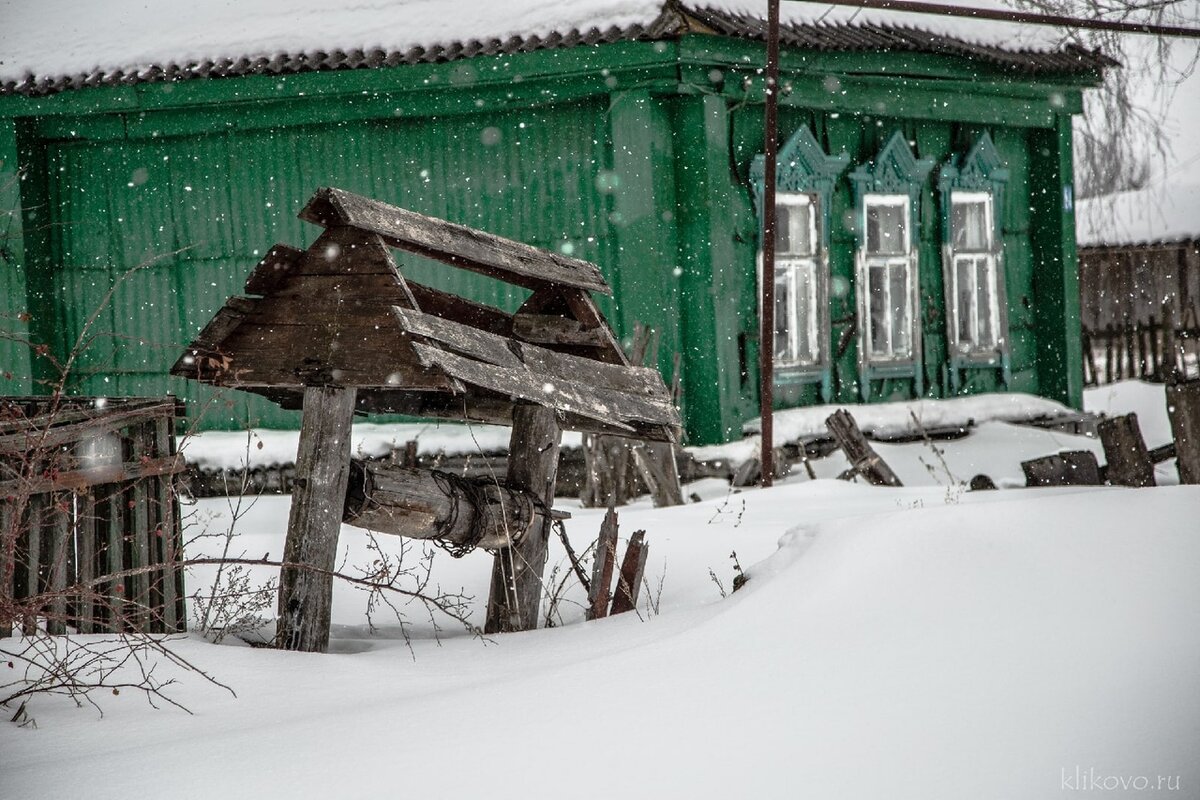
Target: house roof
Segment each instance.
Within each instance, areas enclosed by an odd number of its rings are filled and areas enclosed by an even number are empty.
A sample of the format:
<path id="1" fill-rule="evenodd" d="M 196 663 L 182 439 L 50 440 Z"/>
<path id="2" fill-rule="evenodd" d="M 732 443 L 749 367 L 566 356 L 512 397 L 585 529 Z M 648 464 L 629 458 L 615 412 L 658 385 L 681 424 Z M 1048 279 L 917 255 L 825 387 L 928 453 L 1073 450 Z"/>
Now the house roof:
<path id="1" fill-rule="evenodd" d="M 762 4 L 747 0 L 513 0 L 486 4 L 476 0 L 362 0 L 333 11 L 323 0 L 217 0 L 183 4 L 166 0 L 119 0 L 82 4 L 74 0 L 0 0 L 0 94 L 43 95 L 80 87 L 257 74 L 279 74 L 450 61 L 474 56 L 508 54 L 623 41 L 662 41 L 693 31 L 761 41 L 765 31 Z M 1116 64 L 1101 53 L 1059 43 L 1058 31 L 1040 26 L 830 6 L 816 2 L 788 3 L 781 14 L 783 44 L 817 50 L 922 52 L 956 55 L 1031 74 L 1088 71 Z M 975 0 L 976 6 L 1003 7 L 999 0 Z"/>
<path id="2" fill-rule="evenodd" d="M 1080 200 L 1076 215 L 1077 244 L 1082 248 L 1120 247 L 1200 241 L 1200 174 L 1150 184 L 1145 188 Z"/>

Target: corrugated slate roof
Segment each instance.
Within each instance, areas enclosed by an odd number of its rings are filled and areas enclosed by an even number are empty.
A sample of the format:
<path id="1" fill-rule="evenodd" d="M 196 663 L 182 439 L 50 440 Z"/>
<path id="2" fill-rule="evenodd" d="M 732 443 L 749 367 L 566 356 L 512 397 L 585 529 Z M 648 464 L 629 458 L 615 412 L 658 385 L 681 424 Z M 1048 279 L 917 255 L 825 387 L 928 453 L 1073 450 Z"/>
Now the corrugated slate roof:
<path id="1" fill-rule="evenodd" d="M 22 78 L 0 82 L 0 95 L 42 96 L 77 88 L 175 81 L 199 78 L 292 74 L 305 72 L 375 68 L 407 64 L 447 62 L 477 56 L 512 54 L 625 41 L 663 41 L 698 32 L 759 41 L 765 39 L 766 19 L 726 8 L 667 1 L 652 21 L 583 29 L 576 27 L 550 33 L 435 43 L 398 50 L 375 49 L 317 50 L 253 57 L 190 60 L 140 67 L 101 69 L 86 73 L 52 75 L 27 73 Z M 784 20 L 780 30 L 783 46 L 824 51 L 881 51 L 943 54 L 962 57 L 1028 74 L 1085 72 L 1117 65 L 1102 53 L 1073 46 L 1056 49 L 1018 49 L 967 40 L 954 28 L 935 32 L 904 21 L 838 16 L 829 21 Z M 894 20 L 912 19 L 894 15 Z"/>

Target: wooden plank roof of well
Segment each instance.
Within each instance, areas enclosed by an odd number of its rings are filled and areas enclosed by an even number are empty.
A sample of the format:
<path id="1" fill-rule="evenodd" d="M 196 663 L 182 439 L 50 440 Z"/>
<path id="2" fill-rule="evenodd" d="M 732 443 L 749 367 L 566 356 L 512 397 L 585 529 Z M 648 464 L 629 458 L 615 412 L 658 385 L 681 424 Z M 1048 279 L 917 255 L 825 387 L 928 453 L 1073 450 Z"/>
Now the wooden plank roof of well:
<path id="1" fill-rule="evenodd" d="M 745 0 L 532 0 L 363 0 L 340 8 L 326 0 L 221 0 L 183 4 L 169 0 L 115 0 L 83 4 L 73 0 L 0 0 L 0 94 L 43 95 L 77 88 L 203 78 L 374 68 L 627 41 L 668 41 L 692 32 L 761 41 L 765 35 L 764 4 Z M 1029 74 L 1085 72 L 1115 64 L 1101 53 L 1062 43 L 1061 31 L 1040 26 L 832 6 L 818 2 L 793 2 L 782 10 L 782 40 L 785 46 L 818 50 L 918 52 L 954 55 Z M 976 7 L 1004 8 L 1000 0 L 973 0 Z"/>

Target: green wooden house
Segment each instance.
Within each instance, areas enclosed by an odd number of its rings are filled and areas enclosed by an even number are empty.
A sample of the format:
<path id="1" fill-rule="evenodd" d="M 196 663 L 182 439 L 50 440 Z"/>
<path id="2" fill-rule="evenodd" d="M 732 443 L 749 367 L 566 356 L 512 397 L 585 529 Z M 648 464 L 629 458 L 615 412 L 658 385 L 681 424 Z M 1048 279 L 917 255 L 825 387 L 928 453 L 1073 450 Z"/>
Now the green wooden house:
<path id="1" fill-rule="evenodd" d="M 98 395 L 178 394 L 204 427 L 293 426 L 298 419 L 249 394 L 222 394 L 166 375 L 179 353 L 276 241 L 305 247 L 318 232 L 295 217 L 316 187 L 334 186 L 596 262 L 616 292 L 604 310 L 622 337 L 640 321 L 659 329 L 658 364 L 669 382 L 678 363 L 685 421 L 693 444 L 727 440 L 757 411 L 757 273 L 762 185 L 764 22 L 756 11 L 661 0 L 582 0 L 545 19 L 531 1 L 482 6 L 463 0 L 361 3 L 340 12 L 308 0 L 249 16 L 273 36 L 229 35 L 252 4 L 176 9 L 119 0 L 82 11 L 58 0 L 18 9 L 0 30 L 0 185 L 0 392 L 37 393 L 69 366 L 68 389 Z M 1071 119 L 1110 61 L 1098 53 L 1055 46 L 1042 33 L 1006 25 L 788 3 L 784 10 L 778 187 L 777 400 L 780 407 L 1012 390 L 1080 404 L 1081 374 L 1071 166 Z M 511 311 L 523 300 L 520 289 L 407 256 L 401 262 L 417 279 Z M 96 43 L 96 50 L 53 48 L 61 39 Z"/>

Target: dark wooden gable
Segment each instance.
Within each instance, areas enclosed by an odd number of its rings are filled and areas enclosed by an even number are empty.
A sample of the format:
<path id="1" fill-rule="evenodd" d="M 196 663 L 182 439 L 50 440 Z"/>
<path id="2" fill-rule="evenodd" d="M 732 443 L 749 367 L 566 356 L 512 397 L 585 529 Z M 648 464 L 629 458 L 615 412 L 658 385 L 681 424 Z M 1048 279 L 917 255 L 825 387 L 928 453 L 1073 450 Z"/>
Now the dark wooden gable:
<path id="1" fill-rule="evenodd" d="M 629 366 L 611 330 L 591 298 L 590 291 L 610 291 L 596 266 L 335 189 L 319 189 L 300 216 L 327 228 L 305 251 L 277 243 L 245 282 L 246 296 L 230 298 L 172 368 L 172 374 L 261 394 L 288 408 L 299 408 L 305 386 L 355 387 L 359 411 L 467 419 L 508 424 L 514 403 L 538 404 L 555 409 L 564 428 L 674 440 L 681 422 L 659 374 L 651 369 Z M 534 290 L 515 315 L 404 279 L 388 247 L 407 251 Z"/>

